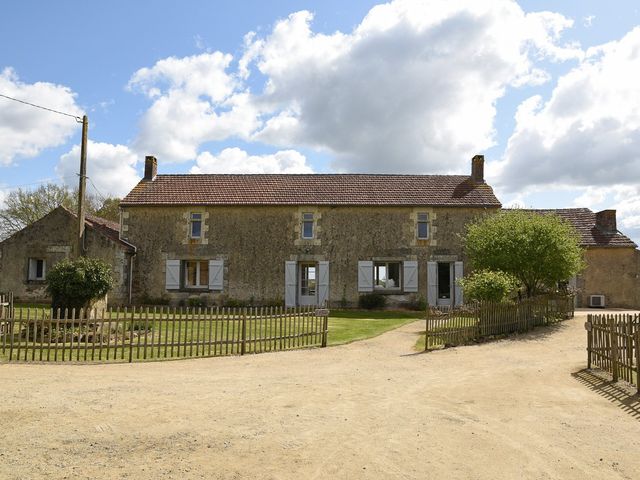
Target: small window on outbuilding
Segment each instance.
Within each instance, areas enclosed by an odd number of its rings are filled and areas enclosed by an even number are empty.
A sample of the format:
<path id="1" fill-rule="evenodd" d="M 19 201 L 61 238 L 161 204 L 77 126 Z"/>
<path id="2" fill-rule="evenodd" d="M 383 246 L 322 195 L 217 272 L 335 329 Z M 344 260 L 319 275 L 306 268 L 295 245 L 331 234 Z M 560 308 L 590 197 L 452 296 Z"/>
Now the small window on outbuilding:
<path id="1" fill-rule="evenodd" d="M 421 240 L 429 238 L 429 230 L 428 213 L 417 213 L 417 221 L 416 228 L 417 238 Z"/>
<path id="2" fill-rule="evenodd" d="M 202 213 L 191 213 L 190 216 L 190 231 L 189 229 L 191 239 L 201 239 L 202 235 Z"/>
<path id="3" fill-rule="evenodd" d="M 314 239 L 314 213 L 303 213 L 302 218 L 302 239 Z"/>
<path id="4" fill-rule="evenodd" d="M 46 263 L 44 259 L 33 258 L 29 258 L 28 273 L 28 280 L 41 281 L 45 280 L 46 276 Z"/>

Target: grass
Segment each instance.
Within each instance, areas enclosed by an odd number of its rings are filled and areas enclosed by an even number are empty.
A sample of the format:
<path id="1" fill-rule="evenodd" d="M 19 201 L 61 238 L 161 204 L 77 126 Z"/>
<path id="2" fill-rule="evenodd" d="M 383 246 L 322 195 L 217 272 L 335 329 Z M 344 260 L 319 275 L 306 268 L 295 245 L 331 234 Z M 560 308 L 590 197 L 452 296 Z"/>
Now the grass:
<path id="1" fill-rule="evenodd" d="M 183 358 L 193 356 L 196 351 L 202 356 L 234 354 L 239 353 L 240 343 L 239 338 L 240 318 L 231 323 L 230 332 L 222 328 L 225 324 L 229 329 L 229 323 L 219 323 L 220 327 L 207 321 L 198 322 L 186 321 L 186 315 L 178 315 L 178 322 L 145 320 L 143 314 L 136 313 L 132 319 L 129 313 L 125 322 L 121 314 L 116 334 L 112 331 L 110 358 L 117 352 L 120 359 L 129 359 L 129 336 L 131 320 L 135 321 L 132 356 L 133 360 L 163 356 Z M 332 310 L 328 322 L 328 346 L 344 344 L 373 337 L 423 317 L 422 312 L 394 311 Z M 247 339 L 256 338 L 264 339 L 270 337 L 274 340 L 247 341 L 245 346 L 247 354 L 255 350 L 272 350 L 304 347 L 302 340 L 294 338 L 285 339 L 282 343 L 274 338 L 282 332 L 286 335 L 295 332 L 290 322 L 281 323 L 278 319 L 247 322 Z M 78 345 L 77 334 L 93 333 L 89 328 L 77 326 L 58 331 L 61 338 L 75 338 L 65 342 L 65 360 L 85 360 L 84 340 Z M 20 304 L 15 306 L 16 318 L 26 319 L 28 312 L 31 319 L 42 318 L 43 308 L 48 309 L 47 305 Z M 98 343 L 94 346 L 88 341 L 89 354 L 88 360 L 107 360 L 107 350 Z M 318 331 L 319 325 L 307 320 L 300 328 L 304 331 Z M 171 345 L 150 348 L 144 356 L 145 339 L 151 342 Z M 52 359 L 55 349 L 48 350 L 36 340 L 36 348 L 43 348 L 43 359 L 49 354 Z M 322 335 L 316 334 L 311 340 L 310 344 L 319 345 Z M 14 335 L 15 346 L 19 341 L 23 346 L 20 358 L 24 360 L 24 337 L 21 341 Z M 222 344 L 210 346 L 205 344 L 212 338 Z M 0 349 L 0 360 L 8 360 L 8 348 L 3 355 Z M 114 352 L 114 337 L 118 339 L 119 349 Z M 191 346 L 192 341 L 199 341 L 201 346 Z M 36 361 L 40 356 L 40 349 L 35 352 Z M 63 353 L 58 348 L 58 361 Z M 30 351 L 26 359 L 33 358 Z M 44 337 L 46 345 L 48 335 Z M 73 344 L 74 350 L 68 349 Z M 115 312 L 111 318 L 116 319 Z M 176 342 L 182 344 L 178 348 Z M 4 342 L 8 344 L 6 336 Z"/>
<path id="2" fill-rule="evenodd" d="M 391 311 L 336 310 L 331 312 L 328 323 L 329 327 L 328 340 L 328 345 L 337 345 L 344 344 L 377 336 L 383 333 L 424 317 L 423 312 Z"/>

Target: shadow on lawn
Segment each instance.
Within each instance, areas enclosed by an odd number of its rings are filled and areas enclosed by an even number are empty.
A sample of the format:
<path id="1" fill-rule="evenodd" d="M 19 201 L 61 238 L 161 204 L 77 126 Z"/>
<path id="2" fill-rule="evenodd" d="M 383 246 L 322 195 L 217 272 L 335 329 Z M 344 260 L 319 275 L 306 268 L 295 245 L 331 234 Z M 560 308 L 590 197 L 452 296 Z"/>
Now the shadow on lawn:
<path id="1" fill-rule="evenodd" d="M 617 406 L 637 420 L 640 420 L 640 395 L 636 394 L 636 389 L 630 385 L 618 382 L 614 383 L 608 375 L 604 372 L 596 370 L 583 369 L 571 374 L 574 378 L 587 387 Z"/>

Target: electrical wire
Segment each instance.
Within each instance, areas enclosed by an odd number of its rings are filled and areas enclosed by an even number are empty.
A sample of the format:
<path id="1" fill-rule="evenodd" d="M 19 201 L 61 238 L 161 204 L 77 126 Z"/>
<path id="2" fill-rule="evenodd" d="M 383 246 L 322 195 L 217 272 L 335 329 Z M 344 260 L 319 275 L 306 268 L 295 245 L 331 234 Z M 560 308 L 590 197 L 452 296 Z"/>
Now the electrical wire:
<path id="1" fill-rule="evenodd" d="M 78 123 L 82 123 L 83 119 L 79 116 L 63 112 L 46 107 L 15 98 L 0 93 L 0 97 L 4 97 L 4 98 L 24 104 L 41 109 L 58 114 L 70 117 L 75 119 Z"/>
<path id="2" fill-rule="evenodd" d="M 70 175 L 62 177 L 45 179 L 40 181 L 25 184 L 13 185 L 5 185 L 0 183 L 0 186 L 4 189 L 12 189 L 37 185 L 48 183 L 53 183 L 58 179 L 62 180 L 76 177 L 79 175 L 77 174 L 73 175 Z"/>
<path id="3" fill-rule="evenodd" d="M 91 185 L 98 195 L 100 200 L 103 201 L 107 199 L 107 197 L 100 192 L 93 182 L 90 177 L 86 176 L 86 179 L 88 179 Z M 80 176 L 79 174 L 76 176 Z"/>

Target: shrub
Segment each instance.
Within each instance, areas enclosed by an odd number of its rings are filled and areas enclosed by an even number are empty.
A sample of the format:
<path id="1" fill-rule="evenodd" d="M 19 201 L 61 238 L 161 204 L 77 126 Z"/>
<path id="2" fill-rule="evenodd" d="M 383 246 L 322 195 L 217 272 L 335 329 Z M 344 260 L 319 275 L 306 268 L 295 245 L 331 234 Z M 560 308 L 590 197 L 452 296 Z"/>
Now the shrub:
<path id="1" fill-rule="evenodd" d="M 187 301 L 187 306 L 189 307 L 196 308 L 200 307 L 201 308 L 207 307 L 207 303 L 206 299 L 199 297 L 189 297 Z"/>
<path id="2" fill-rule="evenodd" d="M 515 277 L 507 273 L 499 271 L 484 270 L 476 272 L 458 281 L 462 287 L 465 296 L 468 300 L 500 302 L 504 300 L 517 288 L 517 281 Z"/>
<path id="3" fill-rule="evenodd" d="M 47 291 L 52 296 L 52 308 L 85 308 L 91 300 L 103 297 L 113 285 L 110 266 L 105 262 L 99 259 L 82 257 L 75 260 L 64 260 L 54 265 L 47 275 Z"/>
<path id="4" fill-rule="evenodd" d="M 386 296 L 376 293 L 371 293 L 359 296 L 359 306 L 362 308 L 371 310 L 376 309 L 383 309 L 386 305 Z"/>
<path id="5" fill-rule="evenodd" d="M 418 311 L 422 311 L 426 310 L 427 306 L 427 304 L 423 296 L 417 295 L 412 300 L 408 305 L 408 308 L 412 310 Z"/>

